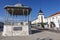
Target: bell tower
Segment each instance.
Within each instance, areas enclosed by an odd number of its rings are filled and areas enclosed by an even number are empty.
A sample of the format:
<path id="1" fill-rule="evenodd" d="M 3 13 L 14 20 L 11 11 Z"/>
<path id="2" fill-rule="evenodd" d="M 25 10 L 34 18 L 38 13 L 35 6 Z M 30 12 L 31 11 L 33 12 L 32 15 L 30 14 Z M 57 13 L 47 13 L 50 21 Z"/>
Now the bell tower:
<path id="1" fill-rule="evenodd" d="M 43 22 L 44 22 L 44 15 L 42 10 L 40 10 L 39 13 L 38 18 L 40 23 Z"/>

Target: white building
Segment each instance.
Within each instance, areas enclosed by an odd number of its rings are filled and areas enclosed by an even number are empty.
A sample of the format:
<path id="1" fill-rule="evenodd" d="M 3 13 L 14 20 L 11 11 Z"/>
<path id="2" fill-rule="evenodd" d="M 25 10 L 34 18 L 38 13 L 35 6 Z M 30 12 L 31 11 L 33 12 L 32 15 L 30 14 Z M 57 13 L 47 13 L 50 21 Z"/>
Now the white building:
<path id="1" fill-rule="evenodd" d="M 45 23 L 46 22 L 44 16 L 43 12 L 42 11 L 41 9 L 39 12 L 38 18 L 32 21 L 32 24 L 44 22 Z"/>
<path id="2" fill-rule="evenodd" d="M 53 14 L 50 16 L 46 18 L 45 18 L 42 10 L 40 10 L 38 17 L 38 18 L 32 21 L 32 24 L 36 24 L 44 22 L 42 23 L 46 23 L 47 24 L 43 27 L 47 28 L 45 27 L 56 29 L 60 28 L 60 12 L 58 12 L 54 14 Z"/>

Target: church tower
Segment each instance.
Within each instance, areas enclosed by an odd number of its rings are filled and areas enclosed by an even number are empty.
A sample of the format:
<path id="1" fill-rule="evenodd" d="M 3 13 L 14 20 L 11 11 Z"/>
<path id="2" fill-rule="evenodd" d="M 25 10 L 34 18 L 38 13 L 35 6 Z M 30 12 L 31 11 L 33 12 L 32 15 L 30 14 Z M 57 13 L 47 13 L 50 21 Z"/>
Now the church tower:
<path id="1" fill-rule="evenodd" d="M 39 21 L 39 23 L 45 22 L 44 21 L 44 15 L 42 10 L 40 10 L 39 13 L 38 17 Z"/>

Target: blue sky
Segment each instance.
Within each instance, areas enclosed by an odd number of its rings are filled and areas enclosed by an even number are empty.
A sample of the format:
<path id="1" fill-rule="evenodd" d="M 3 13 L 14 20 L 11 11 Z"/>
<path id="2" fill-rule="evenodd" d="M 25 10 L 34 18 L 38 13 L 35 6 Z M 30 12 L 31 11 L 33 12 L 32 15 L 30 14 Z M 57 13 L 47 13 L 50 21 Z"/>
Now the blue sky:
<path id="1" fill-rule="evenodd" d="M 40 9 L 42 9 L 43 13 L 44 11 L 44 16 L 47 17 L 51 15 L 52 14 L 57 13 L 55 12 L 60 12 L 60 0 L 0 0 L 0 19 L 5 17 L 5 14 L 6 12 L 4 8 L 5 5 L 14 5 L 18 3 L 20 3 L 28 6 L 32 8 L 31 14 L 30 15 L 30 19 L 31 21 L 37 18 L 38 14 Z"/>

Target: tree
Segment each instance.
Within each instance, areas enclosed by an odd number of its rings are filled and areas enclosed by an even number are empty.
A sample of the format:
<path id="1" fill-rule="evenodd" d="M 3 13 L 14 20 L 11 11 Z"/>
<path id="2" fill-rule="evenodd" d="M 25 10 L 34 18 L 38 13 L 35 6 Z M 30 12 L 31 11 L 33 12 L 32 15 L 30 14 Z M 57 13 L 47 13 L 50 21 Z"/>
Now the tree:
<path id="1" fill-rule="evenodd" d="M 55 27 L 55 23 L 54 22 L 50 22 L 50 27 L 53 28 Z"/>

